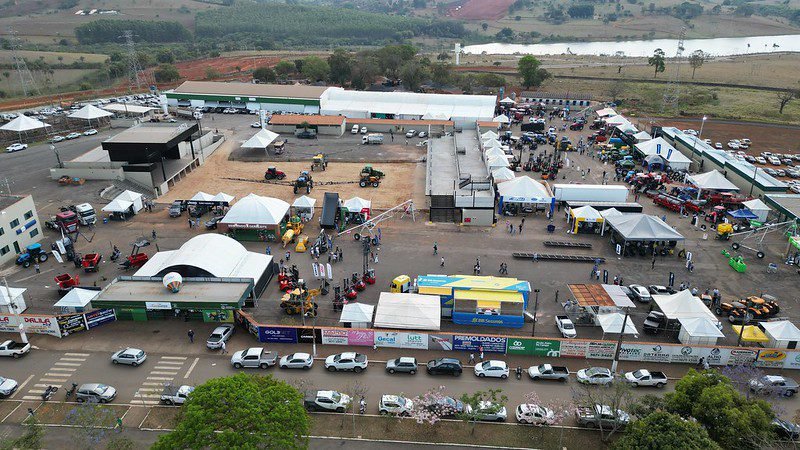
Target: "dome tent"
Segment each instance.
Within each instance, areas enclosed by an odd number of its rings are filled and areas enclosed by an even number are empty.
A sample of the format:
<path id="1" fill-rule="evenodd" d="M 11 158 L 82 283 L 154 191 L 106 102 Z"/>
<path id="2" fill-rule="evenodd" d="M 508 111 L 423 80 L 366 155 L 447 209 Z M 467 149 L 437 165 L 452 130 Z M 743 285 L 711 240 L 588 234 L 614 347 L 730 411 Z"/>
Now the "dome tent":
<path id="1" fill-rule="evenodd" d="M 275 198 L 259 196 L 255 194 L 250 194 L 237 202 L 231 207 L 219 224 L 223 230 L 231 231 L 236 239 L 251 240 L 276 240 L 285 230 L 285 222 L 289 207 L 288 203 Z"/>

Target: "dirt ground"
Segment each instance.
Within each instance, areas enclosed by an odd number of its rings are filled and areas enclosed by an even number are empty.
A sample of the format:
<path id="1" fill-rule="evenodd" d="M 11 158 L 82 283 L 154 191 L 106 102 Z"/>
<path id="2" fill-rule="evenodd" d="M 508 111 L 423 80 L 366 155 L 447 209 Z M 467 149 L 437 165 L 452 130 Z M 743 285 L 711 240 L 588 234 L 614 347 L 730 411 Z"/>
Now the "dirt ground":
<path id="1" fill-rule="evenodd" d="M 388 209 L 413 197 L 417 208 L 424 208 L 426 199 L 424 194 L 425 178 L 425 163 L 384 163 L 375 167 L 387 174 L 378 188 L 361 188 L 358 184 L 358 174 L 364 163 L 331 162 L 325 172 L 318 171 L 311 173 L 316 184 L 309 196 L 317 199 L 320 208 L 326 191 L 335 191 L 344 199 L 358 196 L 372 201 L 374 209 Z M 261 183 L 268 164 L 253 162 L 231 161 L 228 158 L 230 152 L 239 146 L 238 142 L 230 140 L 225 143 L 209 158 L 204 165 L 179 183 L 164 196 L 159 198 L 159 202 L 168 203 L 174 200 L 191 198 L 199 189 L 211 193 L 225 192 L 240 199 L 252 193 L 281 199 L 290 203 L 305 192 L 294 194 L 291 185 Z M 309 170 L 311 163 L 307 160 L 296 162 L 281 162 L 278 168 L 287 174 L 286 182 L 295 178 L 303 170 Z M 352 184 L 341 184 L 325 185 L 326 182 L 352 182 Z M 251 181 L 230 180 L 230 178 L 246 179 Z"/>
<path id="2" fill-rule="evenodd" d="M 467 0 L 461 3 L 461 8 L 457 10 L 453 7 L 447 14 L 451 17 L 464 20 L 497 20 L 507 15 L 508 7 L 515 2 L 512 0 Z"/>
<path id="3" fill-rule="evenodd" d="M 752 140 L 752 146 L 746 152 L 753 155 L 757 155 L 765 151 L 783 153 L 800 153 L 800 127 L 740 122 L 707 120 L 703 128 L 702 137 L 710 139 L 715 143 L 720 141 L 724 146 L 730 139 L 737 139 L 748 138 Z M 662 119 L 658 121 L 660 125 L 669 126 L 674 126 L 681 129 L 691 128 L 700 131 L 701 119 Z"/>

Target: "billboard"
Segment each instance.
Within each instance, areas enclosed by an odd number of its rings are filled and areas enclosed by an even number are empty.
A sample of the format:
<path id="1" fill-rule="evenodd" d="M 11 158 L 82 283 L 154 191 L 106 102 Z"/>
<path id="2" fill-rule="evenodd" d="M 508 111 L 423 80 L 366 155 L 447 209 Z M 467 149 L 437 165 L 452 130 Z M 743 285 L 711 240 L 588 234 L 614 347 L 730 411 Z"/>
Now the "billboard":
<path id="1" fill-rule="evenodd" d="M 424 349 L 428 350 L 428 339 L 427 334 L 421 333 L 397 332 L 380 332 L 376 331 L 374 334 L 374 344 L 379 347 L 403 348 Z"/>
<path id="2" fill-rule="evenodd" d="M 560 350 L 560 357 L 568 357 L 585 358 L 588 345 L 588 341 L 578 340 L 565 340 L 561 341 Z"/>
<path id="3" fill-rule="evenodd" d="M 616 343 L 612 341 L 590 341 L 587 343 L 586 356 L 587 359 L 613 359 L 616 351 Z"/>
<path id="4" fill-rule="evenodd" d="M 322 344 L 335 345 L 348 345 L 347 338 L 347 330 L 341 329 L 322 329 Z"/>
<path id="5" fill-rule="evenodd" d="M 52 316 L 16 315 L 0 315 L 0 332 L 20 332 L 19 325 L 24 323 L 24 331 L 28 333 L 52 335 L 61 338 L 61 333 L 56 318 Z"/>
<path id="6" fill-rule="evenodd" d="M 318 343 L 322 343 L 322 334 L 320 329 L 308 328 L 297 328 L 298 338 L 298 343 L 310 343 L 314 342 Z"/>
<path id="7" fill-rule="evenodd" d="M 89 329 L 99 326 L 103 324 L 115 321 L 116 319 L 115 313 L 113 309 L 100 309 L 85 313 L 86 321 Z"/>
<path id="8" fill-rule="evenodd" d="M 759 367 L 774 368 L 782 368 L 788 356 L 786 352 L 778 349 L 764 349 L 759 352 L 756 360 L 755 365 Z"/>
<path id="9" fill-rule="evenodd" d="M 374 331 L 365 329 L 351 329 L 347 331 L 347 339 L 348 345 L 365 346 L 372 346 L 375 344 L 374 337 Z"/>
<path id="10" fill-rule="evenodd" d="M 453 350 L 462 351 L 468 351 L 475 352 L 480 351 L 481 346 L 485 353 L 505 353 L 507 344 L 507 338 L 496 336 L 482 336 L 460 335 L 453 335 Z"/>
<path id="11" fill-rule="evenodd" d="M 507 344 L 507 354 L 514 355 L 527 355 L 549 357 L 560 357 L 560 352 L 561 342 L 557 340 L 525 339 L 509 338 Z"/>
<path id="12" fill-rule="evenodd" d="M 294 328 L 280 327 L 258 326 L 259 342 L 295 343 L 297 343 L 297 330 Z"/>
<path id="13" fill-rule="evenodd" d="M 56 316 L 59 329 L 62 337 L 66 337 L 70 334 L 88 329 L 83 314 L 67 314 Z"/>
<path id="14" fill-rule="evenodd" d="M 453 351 L 453 335 L 428 334 L 428 341 L 427 348 L 430 350 L 438 350 Z"/>

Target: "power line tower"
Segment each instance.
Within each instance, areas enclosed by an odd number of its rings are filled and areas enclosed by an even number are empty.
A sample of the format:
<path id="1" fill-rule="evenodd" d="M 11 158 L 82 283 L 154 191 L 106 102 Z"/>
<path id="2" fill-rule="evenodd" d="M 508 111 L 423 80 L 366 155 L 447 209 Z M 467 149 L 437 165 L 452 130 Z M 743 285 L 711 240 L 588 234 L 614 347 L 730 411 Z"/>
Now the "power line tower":
<path id="1" fill-rule="evenodd" d="M 31 73 L 23 57 L 20 52 L 21 48 L 21 42 L 17 35 L 17 32 L 10 27 L 7 30 L 11 44 L 12 60 L 16 70 L 20 79 L 21 86 L 25 97 L 29 95 L 39 95 L 41 94 Z"/>
<path id="2" fill-rule="evenodd" d="M 679 99 L 680 91 L 680 71 L 683 60 L 684 43 L 686 31 L 686 27 L 682 27 L 679 37 L 676 55 L 674 61 L 676 68 L 674 75 L 666 87 L 664 92 L 661 112 L 663 113 L 668 108 L 675 107 Z"/>
<path id="3" fill-rule="evenodd" d="M 125 38 L 127 50 L 128 67 L 129 75 L 129 86 L 131 90 L 135 89 L 140 91 L 142 84 L 147 82 L 140 66 L 135 46 L 133 30 L 126 30 L 121 37 Z"/>

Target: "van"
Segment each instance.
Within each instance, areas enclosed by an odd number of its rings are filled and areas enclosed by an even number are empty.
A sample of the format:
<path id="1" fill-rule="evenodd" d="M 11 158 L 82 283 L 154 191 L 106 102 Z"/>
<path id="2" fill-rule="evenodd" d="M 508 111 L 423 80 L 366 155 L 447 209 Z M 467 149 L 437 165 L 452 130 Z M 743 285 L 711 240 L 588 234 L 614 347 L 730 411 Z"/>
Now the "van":
<path id="1" fill-rule="evenodd" d="M 355 126 L 354 124 L 351 130 L 351 134 L 358 134 L 359 132 L 359 126 L 356 124 Z"/>

